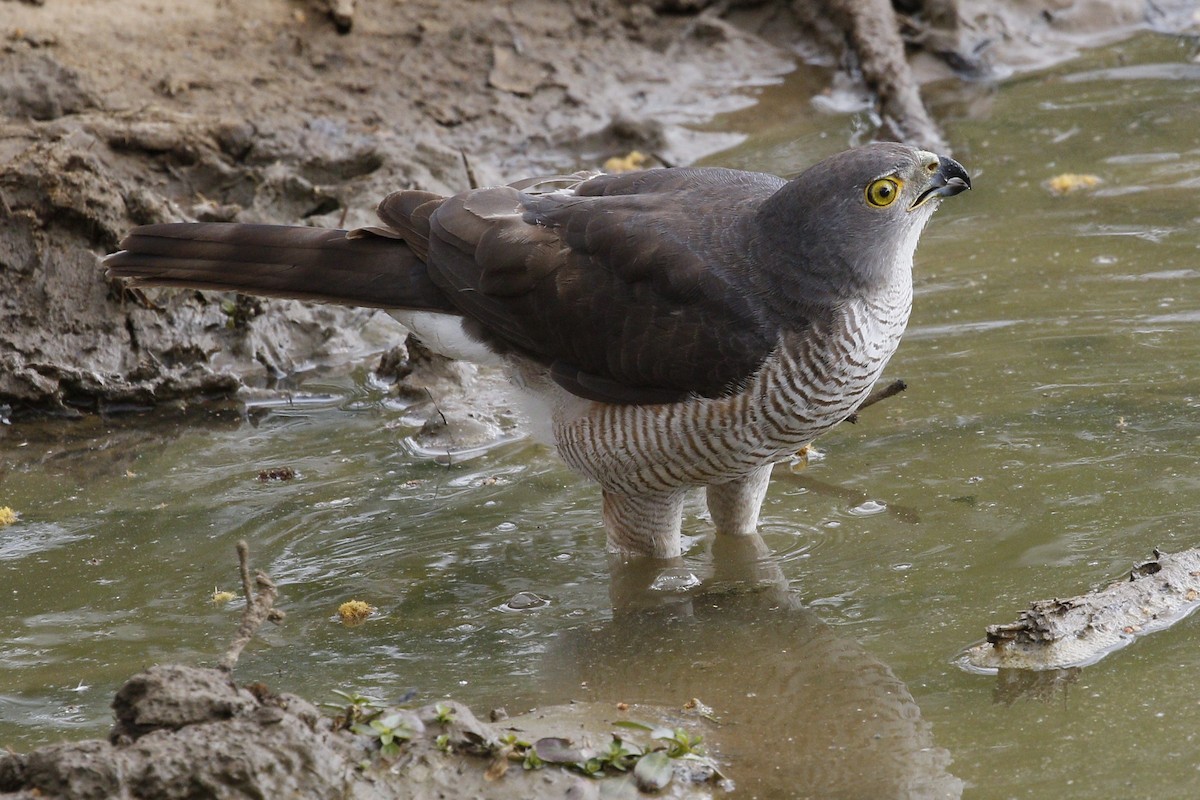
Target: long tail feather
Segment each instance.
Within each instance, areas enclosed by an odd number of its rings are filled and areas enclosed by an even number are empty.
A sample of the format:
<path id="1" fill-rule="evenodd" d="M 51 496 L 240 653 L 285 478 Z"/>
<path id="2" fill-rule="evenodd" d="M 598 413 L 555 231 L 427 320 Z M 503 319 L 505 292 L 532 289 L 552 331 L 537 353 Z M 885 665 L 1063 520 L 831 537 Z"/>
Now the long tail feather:
<path id="1" fill-rule="evenodd" d="M 346 231 L 288 226 L 220 223 L 176 223 L 136 227 L 120 243 L 121 250 L 103 261 L 109 275 L 132 279 L 135 285 L 173 286 L 212 290 L 230 290 L 252 294 L 372 307 L 454 312 L 453 306 L 429 279 L 424 264 L 402 240 L 360 232 L 350 239 Z"/>

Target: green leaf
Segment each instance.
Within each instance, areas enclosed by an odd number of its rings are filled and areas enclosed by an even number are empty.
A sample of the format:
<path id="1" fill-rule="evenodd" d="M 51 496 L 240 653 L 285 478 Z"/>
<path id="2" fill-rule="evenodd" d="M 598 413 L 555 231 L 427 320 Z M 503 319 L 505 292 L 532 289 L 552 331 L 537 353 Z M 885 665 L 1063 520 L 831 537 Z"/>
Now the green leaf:
<path id="1" fill-rule="evenodd" d="M 640 759 L 634 768 L 634 776 L 640 789 L 644 791 L 657 791 L 663 789 L 670 783 L 673 773 L 673 769 L 670 758 L 663 751 L 656 751 L 647 754 Z"/>
<path id="2" fill-rule="evenodd" d="M 636 744 L 624 742 L 620 737 L 614 735 L 604 756 L 607 761 L 617 770 L 624 771 L 633 763 L 638 756 L 642 755 L 642 750 Z"/>
<path id="3" fill-rule="evenodd" d="M 612 723 L 613 727 L 620 727 L 633 729 L 648 732 L 656 730 L 654 726 L 646 723 L 630 720 L 620 720 Z"/>
<path id="4" fill-rule="evenodd" d="M 379 720 L 379 723 L 382 728 L 389 729 L 393 729 L 401 725 L 405 718 L 403 714 L 398 712 L 394 712 Z"/>

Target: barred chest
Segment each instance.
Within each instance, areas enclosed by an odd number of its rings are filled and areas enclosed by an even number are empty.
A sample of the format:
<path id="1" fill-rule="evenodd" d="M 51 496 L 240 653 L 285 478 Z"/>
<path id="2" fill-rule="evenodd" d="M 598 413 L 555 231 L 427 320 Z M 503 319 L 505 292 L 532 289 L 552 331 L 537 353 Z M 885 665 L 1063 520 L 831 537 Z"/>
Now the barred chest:
<path id="1" fill-rule="evenodd" d="M 897 282 L 875 297 L 853 300 L 839 308 L 831 323 L 813 330 L 809 336 L 785 340 L 774 358 L 766 366 L 755 388 L 764 413 L 763 424 L 767 431 L 778 434 L 780 447 L 785 451 L 809 442 L 853 413 L 871 390 L 899 345 L 910 315 L 912 296 L 911 280 Z"/>
<path id="2" fill-rule="evenodd" d="M 848 417 L 864 400 L 898 346 L 908 320 L 913 295 L 908 274 L 873 297 L 853 300 L 840 307 L 827 324 L 816 327 L 803 336 L 783 337 L 776 351 L 740 392 L 718 399 L 699 398 L 667 405 L 627 406 L 565 400 L 553 413 L 553 436 L 557 450 L 567 464 L 613 491 L 629 493 L 673 491 L 678 488 L 724 482 L 786 457 Z"/>

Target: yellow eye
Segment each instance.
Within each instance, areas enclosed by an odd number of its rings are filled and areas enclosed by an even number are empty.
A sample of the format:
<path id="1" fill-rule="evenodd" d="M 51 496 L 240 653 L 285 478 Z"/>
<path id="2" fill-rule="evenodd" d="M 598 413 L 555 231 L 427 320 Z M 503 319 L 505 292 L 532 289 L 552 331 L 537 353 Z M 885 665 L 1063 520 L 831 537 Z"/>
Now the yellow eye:
<path id="1" fill-rule="evenodd" d="M 889 206 L 899 197 L 901 185 L 899 181 L 893 178 L 881 178 L 874 181 L 867 186 L 865 194 L 868 204 L 875 207 L 882 208 Z"/>

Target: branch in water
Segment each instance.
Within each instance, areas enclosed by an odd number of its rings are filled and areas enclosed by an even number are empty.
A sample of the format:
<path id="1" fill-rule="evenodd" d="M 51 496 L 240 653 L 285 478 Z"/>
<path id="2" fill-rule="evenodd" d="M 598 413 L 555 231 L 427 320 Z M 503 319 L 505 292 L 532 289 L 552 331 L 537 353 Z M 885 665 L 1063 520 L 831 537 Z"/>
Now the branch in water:
<path id="1" fill-rule="evenodd" d="M 876 387 L 868 396 L 853 414 L 847 417 L 846 421 L 852 424 L 856 423 L 858 419 L 858 413 L 864 409 L 876 403 L 900 393 L 907 389 L 907 384 L 903 379 L 898 379 L 885 386 L 881 387 Z"/>
<path id="2" fill-rule="evenodd" d="M 969 648 L 962 655 L 962 665 L 975 670 L 1015 669 L 1048 670 L 1087 666 L 1145 634 L 1168 627 L 1200 607 L 1200 548 L 1171 554 L 1155 550 L 1151 560 L 1136 566 L 1125 576 L 1110 585 L 1078 596 L 1035 601 L 1012 623 L 988 625 L 985 641 Z"/>
<path id="3" fill-rule="evenodd" d="M 240 572 L 246 604 L 236 635 L 217 665 L 223 672 L 231 672 L 238 661 L 241 652 L 254 636 L 265 620 L 278 624 L 285 618 L 284 612 L 273 607 L 278 594 L 276 586 L 268 575 L 260 570 L 256 572 L 252 583 L 249 566 L 249 550 L 245 541 L 238 541 L 237 546 Z"/>

